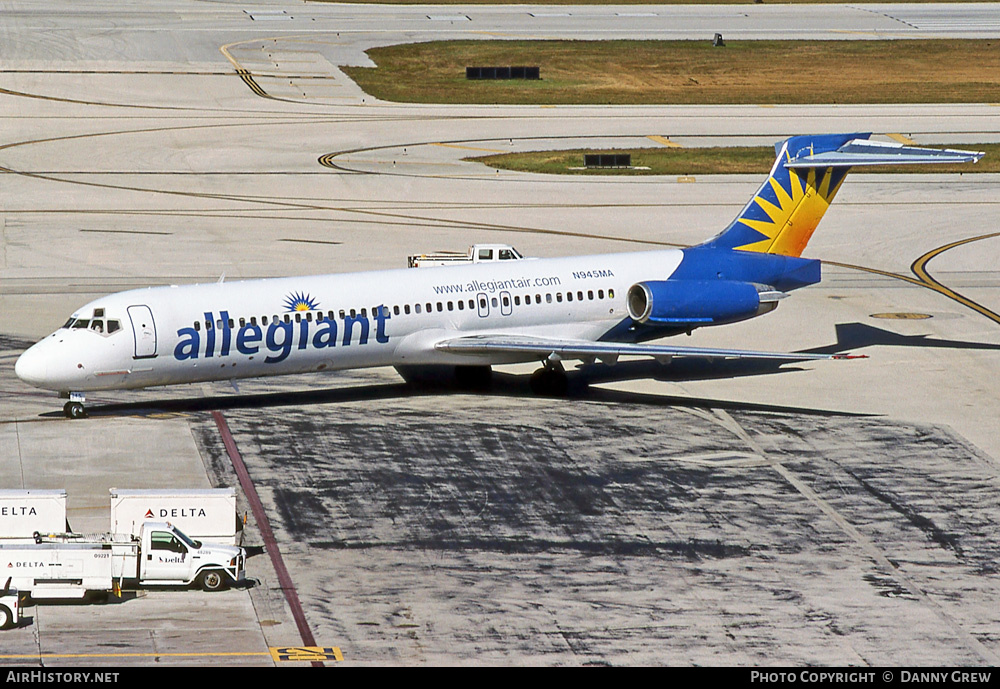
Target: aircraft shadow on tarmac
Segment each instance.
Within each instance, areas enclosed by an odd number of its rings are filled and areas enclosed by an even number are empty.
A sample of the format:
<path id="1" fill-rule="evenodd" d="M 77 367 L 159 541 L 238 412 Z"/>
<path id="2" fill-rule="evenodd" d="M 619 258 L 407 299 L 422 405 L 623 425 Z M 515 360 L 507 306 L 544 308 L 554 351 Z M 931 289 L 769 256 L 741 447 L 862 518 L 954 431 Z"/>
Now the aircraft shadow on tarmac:
<path id="1" fill-rule="evenodd" d="M 430 370 L 418 383 L 368 384 L 343 388 L 143 401 L 139 402 L 94 404 L 87 409 L 91 416 L 109 416 L 161 413 L 186 413 L 237 409 L 379 401 L 421 396 L 472 393 L 502 398 L 533 397 L 527 376 L 495 372 L 488 387 L 471 388 L 458 385 L 453 376 Z M 807 414 L 840 415 L 854 414 L 810 408 L 755 404 L 731 400 L 686 397 L 593 388 L 589 385 L 642 379 L 664 381 L 692 381 L 794 373 L 803 369 L 779 360 L 722 360 L 712 361 L 679 358 L 666 365 L 649 360 L 619 362 L 613 366 L 597 364 L 583 365 L 567 372 L 569 387 L 566 399 L 610 402 Z M 903 335 L 861 323 L 836 324 L 837 342 L 805 351 L 809 353 L 855 352 L 873 346 L 1000 350 L 1000 345 L 954 340 L 933 339 L 926 335 Z M 41 416 L 58 418 L 63 413 L 54 410 Z"/>

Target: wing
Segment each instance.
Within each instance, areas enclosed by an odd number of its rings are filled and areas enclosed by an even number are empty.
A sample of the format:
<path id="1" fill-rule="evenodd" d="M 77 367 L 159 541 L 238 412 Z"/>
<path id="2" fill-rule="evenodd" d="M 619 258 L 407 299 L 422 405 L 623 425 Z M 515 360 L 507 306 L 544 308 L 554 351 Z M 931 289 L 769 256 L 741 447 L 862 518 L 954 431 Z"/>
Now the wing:
<path id="1" fill-rule="evenodd" d="M 445 340 L 436 344 L 436 349 L 460 354 L 531 354 L 540 359 L 578 359 L 589 362 L 599 359 L 606 363 L 613 363 L 621 356 L 649 356 L 664 363 L 675 357 L 690 357 L 710 359 L 764 359 L 792 361 L 867 358 L 865 355 L 793 353 L 767 352 L 761 351 L 663 345 L 639 344 L 548 338 L 514 335 L 475 335 Z"/>

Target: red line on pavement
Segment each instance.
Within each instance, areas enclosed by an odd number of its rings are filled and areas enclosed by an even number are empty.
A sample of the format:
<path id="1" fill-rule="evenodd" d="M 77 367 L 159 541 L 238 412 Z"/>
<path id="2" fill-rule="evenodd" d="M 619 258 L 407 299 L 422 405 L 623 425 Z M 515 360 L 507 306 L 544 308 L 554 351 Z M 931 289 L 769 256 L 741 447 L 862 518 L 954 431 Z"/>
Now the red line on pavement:
<path id="1" fill-rule="evenodd" d="M 307 622 L 294 585 L 282 558 L 267 516 L 250 476 L 223 414 L 213 410 L 212 414 L 243 490 L 249 502 L 264 543 L 278 577 L 279 583 L 289 605 L 304 646 L 317 646 Z M 322 666 L 322 662 L 312 663 Z"/>

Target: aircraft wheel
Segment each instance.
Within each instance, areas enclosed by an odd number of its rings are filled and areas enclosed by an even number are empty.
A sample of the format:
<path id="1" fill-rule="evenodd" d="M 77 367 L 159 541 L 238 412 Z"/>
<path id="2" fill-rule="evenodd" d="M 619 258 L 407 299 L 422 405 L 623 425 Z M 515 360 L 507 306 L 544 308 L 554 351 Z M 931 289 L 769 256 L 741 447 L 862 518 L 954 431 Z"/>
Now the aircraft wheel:
<path id="1" fill-rule="evenodd" d="M 7 629 L 11 624 L 13 617 L 12 613 L 4 606 L 0 604 L 0 629 Z"/>
<path id="2" fill-rule="evenodd" d="M 70 419 L 78 419 L 87 417 L 87 413 L 83 404 L 79 402 L 67 402 L 64 406 L 64 415 Z"/>
<path id="3" fill-rule="evenodd" d="M 529 383 L 532 390 L 535 394 L 552 397 L 562 397 L 566 395 L 568 390 L 568 379 L 564 372 L 543 368 L 534 372 L 531 377 Z"/>

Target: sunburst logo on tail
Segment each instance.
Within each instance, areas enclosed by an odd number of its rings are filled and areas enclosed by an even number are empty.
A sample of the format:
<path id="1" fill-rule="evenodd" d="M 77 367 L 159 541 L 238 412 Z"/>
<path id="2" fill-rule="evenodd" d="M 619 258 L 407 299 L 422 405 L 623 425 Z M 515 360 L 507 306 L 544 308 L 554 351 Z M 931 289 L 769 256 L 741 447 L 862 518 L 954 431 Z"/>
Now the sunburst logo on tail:
<path id="1" fill-rule="evenodd" d="M 319 308 L 319 302 L 312 297 L 308 293 L 294 292 L 286 296 L 284 304 L 287 310 L 291 312 L 315 310 Z"/>
<path id="2" fill-rule="evenodd" d="M 830 204 L 846 174 L 846 170 L 807 168 L 803 177 L 795 170 L 776 165 L 770 177 L 738 222 L 758 233 L 759 239 L 736 247 L 743 250 L 776 253 L 799 257 Z"/>

